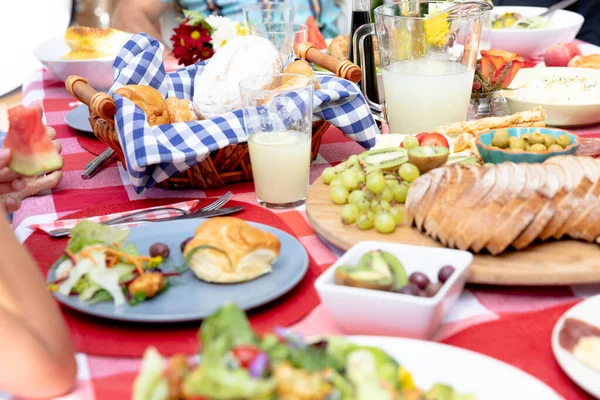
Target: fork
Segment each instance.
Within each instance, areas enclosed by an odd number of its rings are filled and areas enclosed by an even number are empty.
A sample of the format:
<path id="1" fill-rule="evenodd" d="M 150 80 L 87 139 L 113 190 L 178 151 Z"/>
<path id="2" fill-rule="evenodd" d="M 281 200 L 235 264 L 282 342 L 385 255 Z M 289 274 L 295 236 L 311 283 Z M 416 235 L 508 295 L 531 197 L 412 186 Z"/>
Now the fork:
<path id="1" fill-rule="evenodd" d="M 126 222 L 152 222 L 157 220 L 145 218 L 137 218 L 147 215 L 148 213 L 160 211 L 176 211 L 180 213 L 180 215 L 194 214 L 199 212 L 212 211 L 220 208 L 228 202 L 233 196 L 232 192 L 229 191 L 210 204 L 206 206 L 196 210 L 193 209 L 189 211 L 178 208 L 170 207 L 163 207 L 155 208 L 150 210 L 146 209 L 123 216 L 114 218 L 106 221 L 101 222 L 101 224 L 110 226 Z M 63 228 L 61 229 L 56 229 L 48 232 L 49 235 L 54 238 L 66 236 L 70 233 L 70 228 Z"/>

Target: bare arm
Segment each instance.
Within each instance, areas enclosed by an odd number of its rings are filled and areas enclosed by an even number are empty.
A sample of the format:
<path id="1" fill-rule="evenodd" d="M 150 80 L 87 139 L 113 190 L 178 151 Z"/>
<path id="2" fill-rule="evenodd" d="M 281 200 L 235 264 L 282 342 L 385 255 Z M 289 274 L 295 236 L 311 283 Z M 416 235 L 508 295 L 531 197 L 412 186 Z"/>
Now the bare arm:
<path id="1" fill-rule="evenodd" d="M 0 208 L 0 251 L 3 255 L 0 259 L 0 339 L 0 353 L 2 357 L 0 368 L 0 390 L 16 395 L 30 398 L 53 397 L 63 394 L 71 389 L 75 380 L 77 369 L 71 341 L 67 329 L 56 304 L 46 287 L 43 277 L 32 257 L 17 240 L 6 218 L 3 204 Z M 0 163 L 6 165 L 6 155 Z"/>
<path id="2" fill-rule="evenodd" d="M 121 0 L 117 4 L 112 17 L 112 27 L 131 33 L 137 33 L 144 32 L 161 41 L 161 35 L 157 26 L 160 15 L 165 12 L 170 4 L 157 0 Z"/>

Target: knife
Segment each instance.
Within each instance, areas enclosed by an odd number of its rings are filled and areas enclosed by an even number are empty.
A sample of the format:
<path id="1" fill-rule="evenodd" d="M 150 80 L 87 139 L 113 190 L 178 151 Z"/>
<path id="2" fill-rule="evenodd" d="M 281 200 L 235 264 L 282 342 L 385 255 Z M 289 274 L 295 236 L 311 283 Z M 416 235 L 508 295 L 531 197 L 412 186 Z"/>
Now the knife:
<path id="1" fill-rule="evenodd" d="M 234 206 L 208 211 L 203 211 L 191 214 L 188 214 L 153 220 L 157 222 L 176 220 L 186 219 L 201 218 L 209 218 L 219 216 L 227 215 L 239 212 L 239 211 L 243 210 L 244 206 Z"/>
<path id="2" fill-rule="evenodd" d="M 232 214 L 243 210 L 244 206 L 236 206 L 232 207 L 222 208 L 218 209 L 209 211 L 201 211 L 196 213 L 183 215 L 172 217 L 160 218 L 144 222 L 157 222 L 177 220 L 183 219 L 200 218 L 208 218 Z M 70 234 L 70 229 L 57 229 L 49 233 L 52 238 L 57 238 L 71 235 Z M 119 226 L 128 224 L 137 221 L 130 221 L 118 224 L 110 225 L 111 226 L 119 227 Z"/>

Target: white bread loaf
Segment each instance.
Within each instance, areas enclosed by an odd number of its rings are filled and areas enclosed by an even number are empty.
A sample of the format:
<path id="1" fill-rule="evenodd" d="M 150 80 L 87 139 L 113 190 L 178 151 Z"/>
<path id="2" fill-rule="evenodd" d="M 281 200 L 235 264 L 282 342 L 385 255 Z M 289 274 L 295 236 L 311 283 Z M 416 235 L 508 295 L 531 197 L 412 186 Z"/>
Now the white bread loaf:
<path id="1" fill-rule="evenodd" d="M 196 113 L 203 119 L 212 118 L 221 114 L 241 108 L 239 82 L 245 78 L 282 72 L 283 65 L 280 55 L 276 47 L 267 39 L 256 36 L 242 36 L 230 42 L 216 52 L 199 76 L 195 78 L 193 102 Z M 267 88 L 273 81 L 266 79 L 263 87 Z"/>

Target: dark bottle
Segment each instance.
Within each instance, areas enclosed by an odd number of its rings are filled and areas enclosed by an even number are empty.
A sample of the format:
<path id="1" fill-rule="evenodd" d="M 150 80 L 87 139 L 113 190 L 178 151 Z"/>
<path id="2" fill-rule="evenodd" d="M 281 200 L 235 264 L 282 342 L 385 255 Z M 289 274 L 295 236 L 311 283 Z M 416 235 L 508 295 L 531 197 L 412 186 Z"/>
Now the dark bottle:
<path id="1" fill-rule="evenodd" d="M 365 71 L 366 77 L 366 94 L 369 100 L 379 103 L 379 98 L 377 86 L 377 76 L 372 35 L 364 39 L 365 58 L 362 63 L 358 60 L 359 56 L 359 48 L 356 49 L 357 57 L 355 58 L 354 54 L 355 50 L 354 35 L 357 29 L 362 25 L 371 23 L 371 9 L 369 0 L 353 0 L 351 23 L 349 55 L 350 60 L 361 67 Z M 362 82 L 358 84 L 362 89 Z M 358 45 L 358 40 L 356 44 Z"/>

